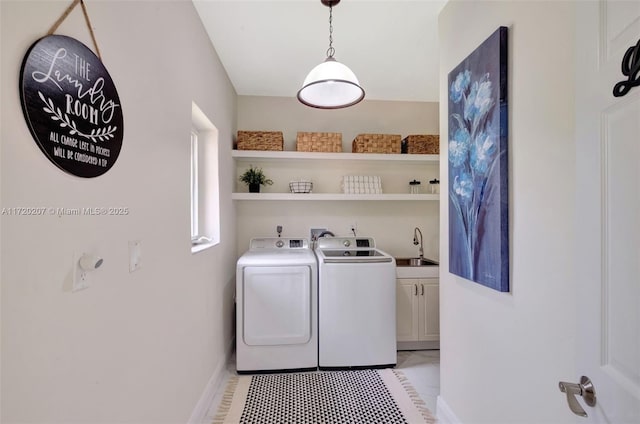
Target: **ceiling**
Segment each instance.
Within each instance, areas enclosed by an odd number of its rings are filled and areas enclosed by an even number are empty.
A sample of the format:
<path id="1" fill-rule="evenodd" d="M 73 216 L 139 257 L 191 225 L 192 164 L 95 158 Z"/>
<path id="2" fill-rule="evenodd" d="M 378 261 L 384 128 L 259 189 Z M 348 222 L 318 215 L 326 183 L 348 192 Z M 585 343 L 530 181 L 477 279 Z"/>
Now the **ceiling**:
<path id="1" fill-rule="evenodd" d="M 309 71 L 325 59 L 329 41 L 329 8 L 322 5 L 320 0 L 192 0 L 238 95 L 295 97 Z M 439 76 L 437 26 L 437 15 L 447 0 L 344 0 L 333 8 L 333 45 L 336 59 L 348 66 L 354 71 L 366 93 L 366 99 L 377 100 L 437 102 L 439 97 L 438 80 Z"/>

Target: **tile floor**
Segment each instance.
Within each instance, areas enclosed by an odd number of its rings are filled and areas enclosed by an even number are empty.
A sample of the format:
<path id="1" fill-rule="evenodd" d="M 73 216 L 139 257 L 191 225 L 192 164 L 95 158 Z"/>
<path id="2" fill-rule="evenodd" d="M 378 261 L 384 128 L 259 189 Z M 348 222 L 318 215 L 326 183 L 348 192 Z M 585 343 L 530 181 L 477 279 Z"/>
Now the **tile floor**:
<path id="1" fill-rule="evenodd" d="M 420 350 L 418 351 L 400 351 L 398 352 L 396 369 L 401 370 L 405 375 L 419 394 L 435 417 L 436 411 L 436 403 L 440 390 L 440 350 Z M 207 419 L 208 422 L 212 421 L 220 403 L 225 388 L 228 380 L 231 376 L 236 375 L 235 366 L 235 355 L 232 355 L 225 370 L 215 396 L 209 408 Z"/>

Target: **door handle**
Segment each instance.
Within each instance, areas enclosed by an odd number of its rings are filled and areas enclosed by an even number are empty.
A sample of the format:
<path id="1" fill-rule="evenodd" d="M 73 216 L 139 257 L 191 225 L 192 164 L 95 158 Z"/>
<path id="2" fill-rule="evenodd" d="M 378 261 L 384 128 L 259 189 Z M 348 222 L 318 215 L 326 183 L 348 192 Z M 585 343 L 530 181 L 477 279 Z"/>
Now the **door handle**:
<path id="1" fill-rule="evenodd" d="M 418 289 L 417 284 L 414 284 L 415 294 L 416 297 L 418 294 Z"/>
<path id="2" fill-rule="evenodd" d="M 566 393 L 569 407 L 574 414 L 584 417 L 588 416 L 587 414 L 578 401 L 575 396 L 578 395 L 582 396 L 588 406 L 592 407 L 596 405 L 596 396 L 595 389 L 590 379 L 586 376 L 582 376 L 579 384 L 559 381 L 559 388 L 561 392 Z"/>
<path id="3" fill-rule="evenodd" d="M 421 295 L 424 296 L 424 284 L 421 284 Z"/>

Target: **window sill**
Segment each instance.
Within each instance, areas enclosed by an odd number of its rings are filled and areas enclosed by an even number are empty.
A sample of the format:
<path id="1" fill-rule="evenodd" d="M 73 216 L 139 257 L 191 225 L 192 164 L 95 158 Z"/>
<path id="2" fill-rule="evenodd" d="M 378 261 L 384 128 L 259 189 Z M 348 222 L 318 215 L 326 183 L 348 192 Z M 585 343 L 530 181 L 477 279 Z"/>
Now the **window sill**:
<path id="1" fill-rule="evenodd" d="M 218 243 L 210 242 L 209 243 L 193 244 L 192 243 L 191 252 L 193 254 L 200 252 L 216 245 Z"/>

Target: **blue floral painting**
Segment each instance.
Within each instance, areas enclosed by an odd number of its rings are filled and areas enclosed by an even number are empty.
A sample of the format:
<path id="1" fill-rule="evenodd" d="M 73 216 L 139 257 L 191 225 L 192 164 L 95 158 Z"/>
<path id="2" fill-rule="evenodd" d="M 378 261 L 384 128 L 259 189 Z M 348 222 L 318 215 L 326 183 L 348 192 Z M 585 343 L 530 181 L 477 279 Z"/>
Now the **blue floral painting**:
<path id="1" fill-rule="evenodd" d="M 502 292 L 509 292 L 508 178 L 507 142 L 508 138 L 507 65 L 507 27 L 500 27 L 461 63 L 449 73 L 448 80 L 448 155 L 449 243 L 449 272 Z"/>

